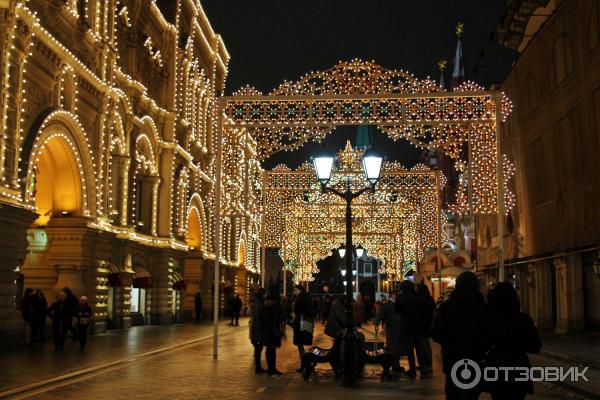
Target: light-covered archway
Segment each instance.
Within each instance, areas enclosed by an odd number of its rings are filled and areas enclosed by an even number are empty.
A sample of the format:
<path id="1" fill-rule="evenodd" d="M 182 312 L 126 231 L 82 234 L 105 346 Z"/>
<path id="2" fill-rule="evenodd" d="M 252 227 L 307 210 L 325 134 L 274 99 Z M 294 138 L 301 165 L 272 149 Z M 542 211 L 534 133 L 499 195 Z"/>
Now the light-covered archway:
<path id="1" fill-rule="evenodd" d="M 29 155 L 21 155 L 28 158 L 26 182 L 24 193 L 25 202 L 31 206 L 40 215 L 34 224 L 38 226 L 45 226 L 53 215 L 68 215 L 83 216 L 92 215 L 96 209 L 95 197 L 97 182 L 93 175 L 94 163 L 90 156 L 88 143 L 82 129 L 73 115 L 64 111 L 58 111 L 49 115 L 44 121 L 41 126 Z"/>
<path id="2" fill-rule="evenodd" d="M 187 209 L 187 218 L 185 221 L 186 225 L 185 227 L 187 239 L 187 243 L 190 248 L 206 250 L 207 250 L 206 244 L 207 226 L 207 222 L 204 210 L 204 205 L 200 196 L 198 193 L 194 193 L 191 197 Z"/>
<path id="3" fill-rule="evenodd" d="M 202 238 L 201 228 L 200 221 L 200 217 L 197 210 L 194 206 L 188 214 L 188 236 L 187 243 L 190 249 L 193 250 L 200 249 L 203 243 Z"/>
<path id="4" fill-rule="evenodd" d="M 82 181 L 77 165 L 77 160 L 72 150 L 66 140 L 59 136 L 54 136 L 47 141 L 36 157 L 34 169 L 34 180 L 35 190 L 34 195 L 35 209 L 39 216 L 33 224 L 40 226 L 45 226 L 53 215 L 59 214 L 66 215 L 82 215 L 83 211 Z"/>

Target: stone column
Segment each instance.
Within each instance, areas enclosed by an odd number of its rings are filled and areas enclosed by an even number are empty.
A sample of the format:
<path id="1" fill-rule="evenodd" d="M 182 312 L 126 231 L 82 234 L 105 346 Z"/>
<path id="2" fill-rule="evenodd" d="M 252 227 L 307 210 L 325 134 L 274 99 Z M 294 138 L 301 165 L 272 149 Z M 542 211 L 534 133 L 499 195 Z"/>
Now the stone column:
<path id="1" fill-rule="evenodd" d="M 583 299 L 583 288 L 581 258 L 581 254 L 575 254 L 561 258 L 553 259 L 556 270 L 556 291 L 557 313 L 556 333 L 564 333 L 583 330 L 585 326 Z"/>
<path id="2" fill-rule="evenodd" d="M 21 269 L 27 252 L 27 230 L 34 220 L 36 215 L 22 208 L 0 203 L 0 333 L 3 337 L 0 347 L 15 345 L 16 340 L 23 340 L 23 327 L 20 314 L 17 310 L 16 304 L 17 288 L 15 284 L 16 270 Z"/>
<path id="3" fill-rule="evenodd" d="M 41 289 L 44 293 L 49 303 L 54 302 L 54 289 L 57 275 L 56 271 L 50 264 L 48 257 L 49 240 L 45 229 L 35 228 L 27 230 L 27 239 L 29 244 L 28 251 L 23 268 L 23 272 L 26 286 L 36 289 Z"/>
<path id="4" fill-rule="evenodd" d="M 87 225 L 87 219 L 83 217 L 69 217 L 65 218 L 55 217 L 50 220 L 46 230 L 49 242 L 48 253 L 49 264 L 57 271 L 57 279 L 54 288 L 54 294 L 58 293 L 65 287 L 69 287 L 75 296 L 87 295 L 84 277 L 86 270 L 84 263 L 85 254 L 84 239 L 88 230 Z"/>
<path id="5" fill-rule="evenodd" d="M 116 327 L 122 329 L 127 329 L 131 327 L 131 318 L 130 314 L 131 310 L 131 291 L 133 271 L 124 271 L 119 273 L 119 285 L 114 288 L 114 295 L 115 301 L 114 305 L 115 323 Z"/>
<path id="6" fill-rule="evenodd" d="M 201 266 L 202 271 L 201 275 L 200 284 L 200 291 L 202 295 L 203 305 L 202 318 L 210 319 L 212 315 L 213 307 L 213 294 L 214 272 L 214 260 L 203 260 Z"/>
<path id="7" fill-rule="evenodd" d="M 182 303 L 184 312 L 184 319 L 195 319 L 195 304 L 194 297 L 197 292 L 201 292 L 203 299 L 203 309 L 207 309 L 208 305 L 205 301 L 204 297 L 206 294 L 204 288 L 202 286 L 202 281 L 204 276 L 204 272 L 202 267 L 203 259 L 199 252 L 191 252 L 184 262 L 184 274 L 186 285 L 186 289 Z"/>
<path id="8" fill-rule="evenodd" d="M 539 328 L 546 329 L 551 329 L 553 324 L 552 317 L 553 298 L 552 291 L 552 280 L 550 266 L 547 261 L 539 261 L 530 265 L 533 265 L 531 269 L 534 273 L 534 285 L 532 294 L 535 299 L 533 302 L 535 306 L 533 310 L 532 316 Z"/>
<path id="9" fill-rule="evenodd" d="M 161 254 L 154 258 L 154 266 L 151 271 L 152 277 L 152 286 L 150 298 L 151 300 L 151 308 L 149 312 L 152 324 L 166 325 L 173 323 L 173 317 L 171 304 L 172 298 L 172 279 L 171 274 L 173 266 L 173 262 L 172 258 L 165 254 Z"/>

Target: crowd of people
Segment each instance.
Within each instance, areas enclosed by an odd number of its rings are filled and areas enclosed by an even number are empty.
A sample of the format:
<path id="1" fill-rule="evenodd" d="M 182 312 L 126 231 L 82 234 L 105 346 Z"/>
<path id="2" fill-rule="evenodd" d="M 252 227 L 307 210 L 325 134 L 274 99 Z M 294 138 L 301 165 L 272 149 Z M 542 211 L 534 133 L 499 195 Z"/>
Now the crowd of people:
<path id="1" fill-rule="evenodd" d="M 78 299 L 69 288 L 65 287 L 56 296 L 56 300 L 49 306 L 42 290 L 38 289 L 27 288 L 19 304 L 23 320 L 27 328 L 27 340 L 30 346 L 40 343 L 43 347 L 46 340 L 46 330 L 47 318 L 51 319 L 52 334 L 55 350 L 63 350 L 67 335 L 71 333 L 73 340 L 79 342 L 81 350 L 85 348 L 87 341 L 88 327 L 92 317 L 92 310 L 85 295 Z"/>
<path id="2" fill-rule="evenodd" d="M 532 319 L 521 311 L 517 290 L 509 283 L 498 283 L 484 299 L 476 275 L 465 271 L 456 280 L 455 288 L 450 295 L 436 303 L 424 281 L 414 283 L 409 280 L 402 281 L 397 292 L 375 303 L 368 297 L 359 296 L 353 301 L 354 323 L 359 326 L 372 320 L 377 331 L 381 325 L 385 335 L 385 348 L 394 358 L 393 369 L 413 379 L 419 373 L 423 376 L 433 372 L 432 340 L 440 345 L 447 399 L 477 399 L 482 392 L 489 392 L 493 400 L 522 399 L 533 392 L 532 381 L 518 382 L 511 373 L 492 383 L 485 382 L 468 390 L 462 389 L 451 380 L 451 369 L 460 360 L 469 359 L 483 366 L 510 367 L 529 367 L 528 353 L 537 353 L 541 348 L 541 340 Z M 335 339 L 346 329 L 345 297 L 327 295 L 313 300 L 303 286 L 295 285 L 293 300 L 285 299 L 275 290 L 256 289 L 252 295 L 249 309 L 250 321 L 250 339 L 254 347 L 254 364 L 256 374 L 281 375 L 276 366 L 276 349 L 281 346 L 286 324 L 293 328 L 293 343 L 297 348 L 301 360 L 307 346 L 312 345 L 315 320 L 325 322 L 325 334 Z M 267 370 L 262 367 L 261 358 L 265 347 Z M 403 357 L 407 360 L 408 370 L 400 366 Z M 301 362 L 297 372 L 303 372 Z"/>

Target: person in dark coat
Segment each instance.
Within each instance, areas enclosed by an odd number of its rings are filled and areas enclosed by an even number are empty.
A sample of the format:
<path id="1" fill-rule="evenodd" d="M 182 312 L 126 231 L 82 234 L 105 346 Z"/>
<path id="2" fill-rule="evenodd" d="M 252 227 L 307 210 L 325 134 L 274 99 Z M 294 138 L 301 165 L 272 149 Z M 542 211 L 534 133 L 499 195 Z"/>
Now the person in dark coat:
<path id="1" fill-rule="evenodd" d="M 334 339 L 340 334 L 344 332 L 344 328 L 346 327 L 346 321 L 344 300 L 344 296 L 340 294 L 333 302 L 330 308 L 326 325 L 324 333 Z"/>
<path id="2" fill-rule="evenodd" d="M 423 375 L 433 370 L 433 358 L 430 338 L 431 326 L 436 305 L 434 300 L 432 297 L 426 284 L 421 283 L 417 285 L 417 295 L 420 299 L 421 315 L 421 320 L 422 326 L 420 330 L 420 352 L 417 354 L 419 367 Z"/>
<path id="3" fill-rule="evenodd" d="M 32 343 L 39 338 L 40 343 L 43 345 L 45 344 L 45 330 L 46 326 L 47 306 L 48 308 L 47 301 L 41 289 L 36 289 L 35 293 L 32 298 L 32 311 L 31 326 L 32 324 L 31 343 Z"/>
<path id="4" fill-rule="evenodd" d="M 239 319 L 241 310 L 243 306 L 243 303 L 239 295 L 239 294 L 236 293 L 234 297 L 232 298 L 230 302 L 231 313 L 231 320 L 230 325 L 235 326 L 239 326 Z"/>
<path id="5" fill-rule="evenodd" d="M 267 370 L 263 369 L 261 363 L 262 352 L 264 346 L 263 331 L 261 317 L 263 313 L 264 301 L 264 296 L 265 292 L 264 288 L 257 288 L 252 295 L 250 301 L 250 305 L 249 337 L 254 349 L 254 353 L 255 373 L 259 374 L 267 372 Z"/>
<path id="6" fill-rule="evenodd" d="M 70 325 L 70 319 L 72 318 L 74 311 L 71 305 L 67 300 L 67 296 L 65 292 L 60 292 L 57 297 L 57 299 L 48 309 L 48 314 L 52 321 L 52 326 L 54 342 L 56 350 L 64 350 L 64 342 Z"/>
<path id="7" fill-rule="evenodd" d="M 87 296 L 81 296 L 79 303 L 75 311 L 75 315 L 77 319 L 78 336 L 80 344 L 80 348 L 83 349 L 85 348 L 87 341 L 88 328 L 92 315 L 92 310 L 87 300 Z"/>
<path id="8" fill-rule="evenodd" d="M 484 354 L 483 358 L 485 367 L 531 367 L 527 353 L 538 353 L 541 348 L 541 340 L 538 332 L 531 318 L 526 314 L 520 311 L 520 303 L 517 292 L 509 282 L 500 282 L 488 295 L 488 304 L 483 314 L 482 323 L 482 333 Z M 524 381 L 515 381 L 516 375 L 509 371 L 507 381 L 504 374 L 499 374 L 499 380 L 495 382 L 484 382 L 483 390 L 490 393 L 493 400 L 520 400 L 525 398 L 527 394 L 533 394 L 533 384 L 530 380 Z"/>
<path id="9" fill-rule="evenodd" d="M 463 359 L 469 359 L 479 363 L 482 357 L 481 346 L 481 322 L 484 309 L 484 299 L 479 289 L 479 283 L 475 274 L 468 271 L 462 273 L 457 277 L 455 288 L 448 299 L 440 304 L 432 323 L 431 338 L 441 345 L 441 350 L 443 365 L 443 370 L 446 375 L 445 391 L 447 399 L 479 399 L 480 389 L 476 387 L 469 390 L 463 390 L 454 385 L 451 378 L 451 369 L 456 362 Z"/>
<path id="10" fill-rule="evenodd" d="M 77 298 L 68 287 L 64 287 L 63 291 L 66 295 L 66 302 L 70 304 L 69 310 L 72 314 L 68 317 L 67 326 L 68 332 L 71 332 L 73 341 L 77 341 L 77 331 L 73 324 L 74 313 L 79 303 L 79 301 Z"/>
<path id="11" fill-rule="evenodd" d="M 422 326 L 421 307 L 420 300 L 415 291 L 413 283 L 408 280 L 403 280 L 400 285 L 399 292 L 396 297 L 394 310 L 401 316 L 400 335 L 400 353 L 407 356 L 409 364 L 409 370 L 405 372 L 409 377 L 414 377 L 416 373 L 415 351 L 418 355 L 421 349 L 420 335 L 422 331 Z"/>
<path id="12" fill-rule="evenodd" d="M 302 365 L 302 357 L 305 352 L 304 345 L 311 345 L 313 340 L 313 330 L 309 327 L 313 326 L 314 310 L 310 294 L 307 293 L 302 285 L 294 285 L 294 294 L 296 297 L 293 307 L 293 311 L 294 315 L 292 323 L 293 331 L 293 344 L 297 346 L 300 358 L 300 365 Z M 297 372 L 302 372 L 302 368 L 298 368 Z"/>
<path id="13" fill-rule="evenodd" d="M 377 325 L 381 322 L 385 326 L 386 346 L 387 351 L 394 357 L 393 369 L 396 370 L 401 371 L 400 362 L 400 357 L 403 355 L 401 351 L 401 343 L 402 337 L 401 333 L 402 323 L 402 318 L 400 314 L 395 311 L 395 305 L 396 293 L 392 293 L 390 299 L 381 303 L 374 320 L 374 324 Z"/>
<path id="14" fill-rule="evenodd" d="M 195 319 L 196 321 L 200 321 L 201 314 L 202 310 L 202 297 L 200 292 L 197 292 L 194 298 L 195 312 Z"/>
<path id="15" fill-rule="evenodd" d="M 271 291 L 265 300 L 264 305 L 260 314 L 260 318 L 262 329 L 263 342 L 266 349 L 266 356 L 269 375 L 282 375 L 283 373 L 276 369 L 276 349 L 281 346 L 281 339 L 285 325 L 285 317 L 283 311 L 279 294 L 277 291 Z"/>
<path id="16" fill-rule="evenodd" d="M 26 336 L 25 339 L 31 346 L 33 343 L 32 338 L 34 333 L 33 330 L 32 318 L 33 306 L 33 293 L 34 293 L 32 288 L 27 288 L 24 292 L 24 294 L 19 303 L 19 308 L 21 312 L 22 318 L 25 324 L 25 332 Z"/>
<path id="17" fill-rule="evenodd" d="M 326 295 L 321 304 L 321 315 L 322 323 L 325 325 L 328 319 L 332 303 L 332 296 L 330 295 Z"/>

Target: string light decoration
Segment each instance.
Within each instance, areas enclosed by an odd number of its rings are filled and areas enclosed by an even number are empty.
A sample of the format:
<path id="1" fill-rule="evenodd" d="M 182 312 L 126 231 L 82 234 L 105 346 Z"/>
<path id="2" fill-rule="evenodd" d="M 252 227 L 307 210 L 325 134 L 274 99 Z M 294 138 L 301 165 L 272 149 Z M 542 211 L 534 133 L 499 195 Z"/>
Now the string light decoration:
<path id="1" fill-rule="evenodd" d="M 496 129 L 498 124 L 510 114 L 513 105 L 503 93 L 484 90 L 472 82 L 466 82 L 449 93 L 429 79 L 419 80 L 407 72 L 386 69 L 374 63 L 356 59 L 346 62 L 341 62 L 332 68 L 321 72 L 311 72 L 295 82 L 285 81 L 267 96 L 248 85 L 224 100 L 224 130 L 245 127 L 257 142 L 259 159 L 264 159 L 280 151 L 296 150 L 308 141 L 320 141 L 338 125 L 375 125 L 394 140 L 405 139 L 419 148 L 437 148 L 455 160 L 467 159 L 464 153 L 467 143 L 475 149 L 472 171 L 476 174 L 473 179 L 473 209 L 480 214 L 492 214 L 497 212 L 497 171 L 491 165 L 496 165 L 497 155 Z M 474 129 L 478 134 L 469 135 Z"/>
<path id="2" fill-rule="evenodd" d="M 382 271 L 396 277 L 402 276 L 403 260 L 414 262 L 421 256 L 423 249 L 436 246 L 438 224 L 444 216 L 437 213 L 436 176 L 440 176 L 440 185 L 444 187 L 445 181 L 438 171 L 434 171 L 421 164 L 409 170 L 396 162 L 384 162 L 376 193 L 364 193 L 353 205 L 353 236 L 356 243 L 361 244 L 373 255 L 379 256 L 383 260 Z M 311 280 L 316 267 L 315 262 L 345 240 L 345 203 L 332 194 L 322 194 L 311 164 L 305 163 L 296 170 L 280 165 L 267 172 L 263 192 L 265 238 L 265 246 L 281 249 L 282 256 L 294 270 L 299 280 Z M 363 168 L 361 162 L 362 151 L 353 149 L 349 141 L 343 150 L 338 153 L 338 164 L 332 174 L 329 186 L 339 189 L 343 188 L 348 176 L 352 189 L 358 189 L 364 185 Z"/>

